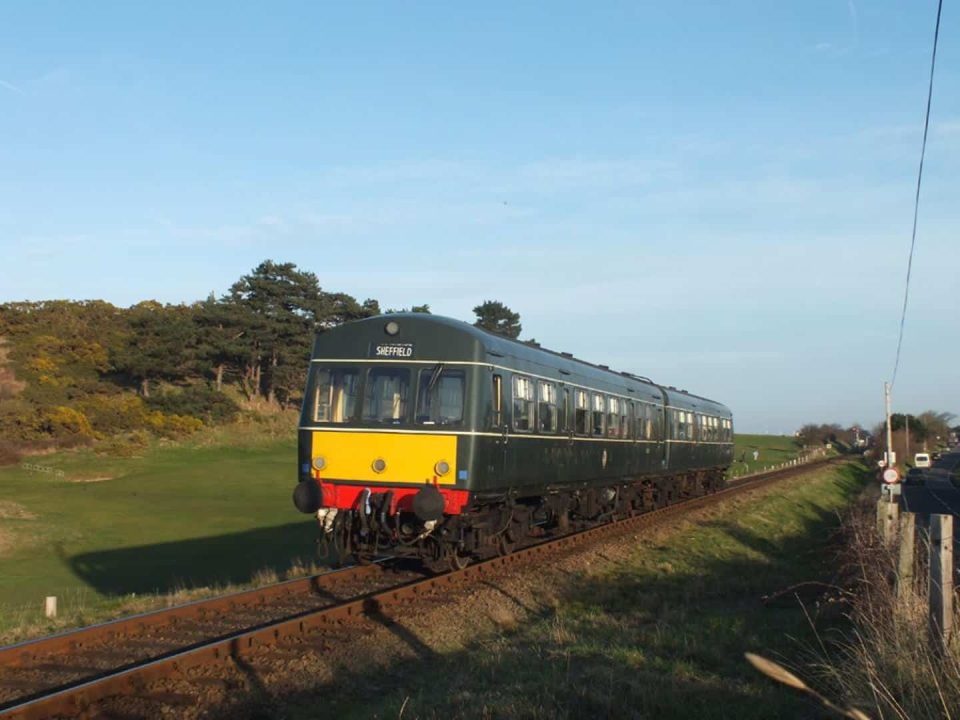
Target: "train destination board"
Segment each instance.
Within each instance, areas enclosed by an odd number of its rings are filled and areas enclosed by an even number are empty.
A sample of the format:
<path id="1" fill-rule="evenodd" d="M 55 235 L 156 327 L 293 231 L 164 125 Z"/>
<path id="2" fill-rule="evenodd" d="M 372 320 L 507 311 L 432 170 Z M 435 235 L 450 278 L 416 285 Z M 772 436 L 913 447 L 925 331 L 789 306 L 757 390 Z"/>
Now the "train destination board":
<path id="1" fill-rule="evenodd" d="M 414 345 L 411 343 L 383 343 L 371 345 L 371 357 L 389 359 L 407 359 L 413 357 L 414 351 Z"/>

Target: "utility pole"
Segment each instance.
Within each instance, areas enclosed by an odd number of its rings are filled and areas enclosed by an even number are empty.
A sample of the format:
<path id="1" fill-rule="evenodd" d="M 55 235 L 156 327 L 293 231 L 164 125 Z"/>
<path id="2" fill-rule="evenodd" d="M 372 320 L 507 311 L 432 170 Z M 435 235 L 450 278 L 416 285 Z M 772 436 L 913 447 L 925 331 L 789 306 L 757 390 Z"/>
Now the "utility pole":
<path id="1" fill-rule="evenodd" d="M 893 467 L 894 463 L 894 457 L 892 439 L 891 412 L 891 407 L 890 386 L 888 382 L 884 382 L 885 407 L 886 419 L 886 442 L 887 448 L 886 461 L 887 467 Z"/>
<path id="2" fill-rule="evenodd" d="M 906 443 L 905 456 L 904 461 L 908 462 L 912 456 L 910 452 L 910 439 L 909 418 L 909 414 L 905 412 L 904 416 L 905 420 L 905 439 Z"/>

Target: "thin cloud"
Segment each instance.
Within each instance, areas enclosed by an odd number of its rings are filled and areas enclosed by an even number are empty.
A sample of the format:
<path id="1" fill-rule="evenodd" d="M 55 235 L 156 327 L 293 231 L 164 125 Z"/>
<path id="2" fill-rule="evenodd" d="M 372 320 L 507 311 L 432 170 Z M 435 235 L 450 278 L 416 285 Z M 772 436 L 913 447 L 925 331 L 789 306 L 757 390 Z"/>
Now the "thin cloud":
<path id="1" fill-rule="evenodd" d="M 848 9 L 853 33 L 854 47 L 858 46 L 860 37 L 858 15 L 856 7 L 853 0 L 848 0 Z"/>
<path id="2" fill-rule="evenodd" d="M 10 91 L 21 95 L 25 94 L 23 90 L 19 87 L 14 84 L 4 80 L 0 79 L 0 86 Z"/>

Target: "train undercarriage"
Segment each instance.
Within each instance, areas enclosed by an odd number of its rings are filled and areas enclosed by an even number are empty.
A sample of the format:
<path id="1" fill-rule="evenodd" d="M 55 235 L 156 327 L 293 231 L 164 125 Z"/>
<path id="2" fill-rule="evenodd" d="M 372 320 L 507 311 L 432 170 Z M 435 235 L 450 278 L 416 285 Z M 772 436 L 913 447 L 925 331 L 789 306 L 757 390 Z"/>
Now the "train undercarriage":
<path id="1" fill-rule="evenodd" d="M 723 468 L 716 468 L 678 475 L 629 478 L 612 485 L 549 489 L 544 496 L 477 496 L 461 514 L 443 515 L 443 498 L 432 485 L 419 492 L 411 509 L 390 513 L 395 504 L 390 490 L 379 492 L 364 490 L 355 509 L 321 508 L 317 513 L 324 553 L 341 563 L 351 557 L 363 563 L 383 556 L 415 558 L 434 570 L 462 568 L 472 561 L 510 553 L 517 547 L 541 537 L 554 536 L 637 515 L 688 499 L 717 491 L 723 487 Z"/>

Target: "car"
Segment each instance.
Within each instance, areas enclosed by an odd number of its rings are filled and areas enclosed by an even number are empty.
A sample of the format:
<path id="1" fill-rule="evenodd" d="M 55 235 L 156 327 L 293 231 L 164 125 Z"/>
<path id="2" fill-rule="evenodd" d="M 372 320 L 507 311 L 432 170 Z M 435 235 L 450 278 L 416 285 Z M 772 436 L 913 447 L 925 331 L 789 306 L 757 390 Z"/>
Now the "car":
<path id="1" fill-rule="evenodd" d="M 914 467 L 909 469 L 903 480 L 903 484 L 908 485 L 920 485 L 924 484 L 926 474 L 922 468 Z"/>
<path id="2" fill-rule="evenodd" d="M 914 459 L 914 466 L 917 468 L 930 468 L 932 464 L 931 460 L 931 456 L 927 453 L 916 453 Z"/>

